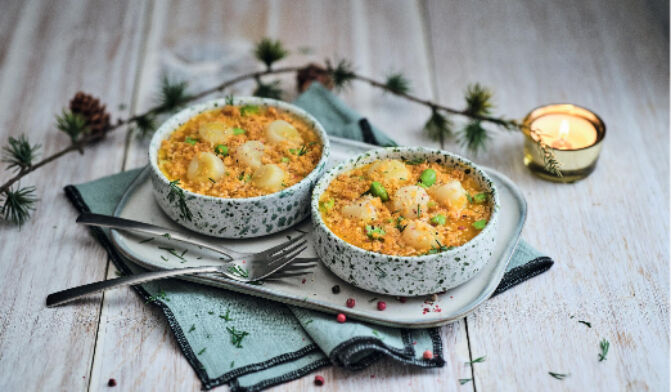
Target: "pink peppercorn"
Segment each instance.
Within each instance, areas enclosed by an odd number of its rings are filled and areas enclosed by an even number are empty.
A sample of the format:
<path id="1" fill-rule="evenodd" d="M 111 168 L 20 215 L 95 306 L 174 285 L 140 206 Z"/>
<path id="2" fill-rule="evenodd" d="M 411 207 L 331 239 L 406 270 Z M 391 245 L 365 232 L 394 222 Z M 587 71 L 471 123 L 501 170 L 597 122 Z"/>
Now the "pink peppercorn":
<path id="1" fill-rule="evenodd" d="M 429 350 L 427 350 L 423 352 L 423 358 L 427 360 L 429 360 L 433 358 L 433 353 Z"/>
<path id="2" fill-rule="evenodd" d="M 386 309 L 386 303 L 383 301 L 378 301 L 377 305 L 377 309 L 380 311 L 382 311 Z"/>
<path id="3" fill-rule="evenodd" d="M 339 313 L 336 318 L 339 323 L 345 323 L 346 319 L 346 318 L 345 314 L 341 313 Z"/>
<path id="4" fill-rule="evenodd" d="M 108 386 L 111 387 L 115 387 L 117 384 L 116 380 L 114 378 L 110 378 L 108 381 Z"/>
<path id="5" fill-rule="evenodd" d="M 319 375 L 316 375 L 314 380 L 314 384 L 318 386 L 322 386 L 323 385 L 325 381 L 323 377 Z"/>
<path id="6" fill-rule="evenodd" d="M 352 308 L 354 307 L 356 303 L 354 298 L 348 298 L 346 302 L 346 306 L 350 308 Z"/>

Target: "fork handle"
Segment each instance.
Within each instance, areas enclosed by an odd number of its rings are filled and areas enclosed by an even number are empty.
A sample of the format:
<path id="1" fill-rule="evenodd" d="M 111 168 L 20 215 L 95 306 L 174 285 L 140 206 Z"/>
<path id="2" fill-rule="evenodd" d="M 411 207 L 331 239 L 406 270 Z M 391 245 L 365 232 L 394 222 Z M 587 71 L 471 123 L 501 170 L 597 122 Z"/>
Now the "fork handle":
<path id="1" fill-rule="evenodd" d="M 160 236 L 165 236 L 175 240 L 192 244 L 214 251 L 231 259 L 240 255 L 229 249 L 226 250 L 230 253 L 224 253 L 221 249 L 214 247 L 204 242 L 186 236 L 181 232 L 166 228 L 146 223 L 103 214 L 87 213 L 82 213 L 75 222 L 89 226 L 105 227 L 129 231 L 138 232 Z"/>
<path id="2" fill-rule="evenodd" d="M 216 272 L 220 270 L 222 266 L 203 266 L 199 267 L 193 267 L 149 272 L 131 275 L 114 279 L 101 281 L 75 287 L 49 294 L 46 299 L 46 303 L 47 307 L 54 307 L 83 297 L 87 295 L 104 291 L 108 289 L 139 284 L 155 280 L 164 279 L 177 276 L 201 273 Z"/>

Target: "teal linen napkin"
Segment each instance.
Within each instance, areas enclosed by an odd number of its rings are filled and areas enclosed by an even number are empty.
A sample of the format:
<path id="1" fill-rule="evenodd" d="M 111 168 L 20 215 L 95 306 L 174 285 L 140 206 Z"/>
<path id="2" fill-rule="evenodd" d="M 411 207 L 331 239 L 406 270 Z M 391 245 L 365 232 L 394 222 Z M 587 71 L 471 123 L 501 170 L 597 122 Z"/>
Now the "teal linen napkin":
<path id="1" fill-rule="evenodd" d="M 161 308 L 182 351 L 207 390 L 227 382 L 233 391 L 256 391 L 301 377 L 321 367 L 331 364 L 354 370 L 365 368 L 384 355 L 406 364 L 422 367 L 443 367 L 442 345 L 438 329 L 408 330 L 384 327 L 353 321 L 342 324 L 336 322 L 334 316 L 273 302 L 250 296 L 178 280 L 165 280 L 133 287 L 144 300 Z M 296 102 L 315 115 L 330 134 L 365 140 L 394 145 L 393 141 L 361 119 L 326 89 L 314 83 Z M 66 194 L 78 211 L 111 214 L 124 192 L 140 171 L 136 169 L 83 184 L 65 187 Z M 549 269 L 553 262 L 521 240 L 496 294 Z M 108 231 L 90 227 L 91 232 L 106 250 L 118 270 L 123 274 L 136 273 L 143 270 L 119 254 L 111 244 Z M 434 357 L 428 361 L 421 356 L 425 350 L 432 350 Z"/>

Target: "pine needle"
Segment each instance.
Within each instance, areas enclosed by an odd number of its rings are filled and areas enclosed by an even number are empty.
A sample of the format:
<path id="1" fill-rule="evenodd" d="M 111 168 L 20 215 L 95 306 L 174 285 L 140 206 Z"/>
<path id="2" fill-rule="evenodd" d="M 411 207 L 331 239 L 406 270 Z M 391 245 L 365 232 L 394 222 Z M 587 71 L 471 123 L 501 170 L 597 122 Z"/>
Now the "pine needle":
<path id="1" fill-rule="evenodd" d="M 453 127 L 452 121 L 443 115 L 437 110 L 433 109 L 430 117 L 423 127 L 425 134 L 433 140 L 442 142 L 447 139 L 451 137 L 453 134 L 452 126 Z"/>
<path id="2" fill-rule="evenodd" d="M 410 92 L 410 83 L 408 79 L 400 73 L 395 73 L 388 76 L 385 83 L 385 87 L 389 92 L 400 95 L 401 94 L 406 94 Z"/>
<path id="3" fill-rule="evenodd" d="M 276 99 L 281 101 L 283 92 L 280 87 L 280 81 L 273 81 L 269 83 L 265 83 L 259 80 L 258 79 L 256 89 L 254 90 L 253 95 L 258 97 Z"/>
<path id="4" fill-rule="evenodd" d="M 149 114 L 144 115 L 139 117 L 135 120 L 135 129 L 137 132 L 137 137 L 140 139 L 144 139 L 153 133 L 157 129 L 156 119 L 153 115 Z"/>
<path id="5" fill-rule="evenodd" d="M 327 70 L 333 82 L 335 90 L 342 90 L 347 88 L 355 77 L 354 69 L 350 62 L 342 58 L 334 67 L 330 61 L 331 60 L 326 60 Z"/>
<path id="6" fill-rule="evenodd" d="M 3 153 L 1 161 L 8 164 L 8 169 L 16 168 L 18 171 L 30 167 L 39 154 L 36 152 L 40 149 L 41 145 L 37 144 L 35 145 L 31 145 L 25 135 L 23 134 L 16 138 L 10 136 L 8 140 L 8 145 L 3 147 Z"/>
<path id="7" fill-rule="evenodd" d="M 31 186 L 18 189 L 5 191 L 4 200 L 0 209 L 0 212 L 5 220 L 19 226 L 23 225 L 30 217 L 33 210 L 35 210 L 35 204 L 38 200 L 35 196 L 36 187 L 32 186 Z"/>
<path id="8" fill-rule="evenodd" d="M 56 117 L 56 127 L 60 130 L 67 134 L 70 138 L 72 143 L 74 144 L 78 141 L 80 136 L 88 131 L 88 127 L 86 125 L 86 120 L 83 116 L 64 109 L 61 115 Z"/>
<path id="9" fill-rule="evenodd" d="M 492 93 L 489 89 L 477 83 L 468 86 L 465 93 L 465 98 L 467 105 L 466 112 L 473 116 L 486 116 L 490 114 L 492 108 L 494 107 L 491 101 Z"/>
<path id="10" fill-rule="evenodd" d="M 257 43 L 254 50 L 254 54 L 257 59 L 266 65 L 266 66 L 269 71 L 274 63 L 286 57 L 289 53 L 279 40 L 273 40 L 269 38 L 264 38 Z"/>
<path id="11" fill-rule="evenodd" d="M 185 93 L 189 82 L 183 81 L 176 81 L 164 75 L 161 80 L 161 88 L 158 100 L 161 111 L 172 111 L 179 107 L 184 102 L 188 99 L 188 95 Z"/>
<path id="12" fill-rule="evenodd" d="M 461 142 L 462 146 L 466 147 L 472 153 L 476 154 L 482 150 L 485 150 L 487 142 L 490 138 L 486 129 L 481 125 L 481 121 L 477 120 L 473 120 L 466 125 L 460 135 Z"/>

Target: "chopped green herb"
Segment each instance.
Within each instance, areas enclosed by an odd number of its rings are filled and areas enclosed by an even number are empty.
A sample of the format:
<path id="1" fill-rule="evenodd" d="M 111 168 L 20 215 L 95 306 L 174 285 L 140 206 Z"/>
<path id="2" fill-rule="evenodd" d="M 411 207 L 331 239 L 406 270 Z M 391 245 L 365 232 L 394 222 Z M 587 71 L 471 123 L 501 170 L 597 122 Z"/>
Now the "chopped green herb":
<path id="1" fill-rule="evenodd" d="M 225 103 L 227 106 L 231 106 L 234 105 L 234 96 L 231 94 L 230 94 L 225 97 Z"/>
<path id="2" fill-rule="evenodd" d="M 475 204 L 480 204 L 486 201 L 487 199 L 487 194 L 482 192 L 473 196 L 473 202 L 477 203 Z"/>
<path id="3" fill-rule="evenodd" d="M 578 322 L 583 324 L 587 326 L 588 328 L 592 328 L 591 323 L 586 321 L 580 320 L 578 320 Z"/>
<path id="4" fill-rule="evenodd" d="M 230 365 L 230 368 L 233 368 L 235 364 L 235 363 L 233 360 Z"/>
<path id="5" fill-rule="evenodd" d="M 446 218 L 444 215 L 440 214 L 438 214 L 431 218 L 430 222 L 434 225 L 442 225 L 442 226 L 446 224 Z"/>
<path id="6" fill-rule="evenodd" d="M 310 319 L 312 320 L 307 320 L 305 323 L 305 325 L 307 325 L 313 322 L 315 320 Z"/>
<path id="7" fill-rule="evenodd" d="M 230 311 L 228 308 L 226 312 L 224 315 L 220 315 L 218 316 L 228 322 L 232 320 L 230 317 Z"/>
<path id="8" fill-rule="evenodd" d="M 208 311 L 209 316 L 210 315 L 213 315 L 214 313 L 214 311 Z"/>
<path id="9" fill-rule="evenodd" d="M 287 163 L 291 160 L 287 157 L 282 157 L 281 161 L 284 163 Z"/>
<path id="10" fill-rule="evenodd" d="M 213 182 L 211 183 L 215 183 L 217 182 L 213 179 L 209 177 L 209 179 L 208 177 L 209 181 Z"/>
<path id="11" fill-rule="evenodd" d="M 465 192 L 465 195 L 469 203 L 472 204 L 474 203 L 474 198 L 467 192 Z"/>
<path id="12" fill-rule="evenodd" d="M 601 351 L 598 355 L 599 359 L 600 362 L 606 360 L 606 358 L 609 348 L 610 344 L 609 341 L 603 338 L 600 342 L 600 347 Z"/>
<path id="13" fill-rule="evenodd" d="M 486 358 L 486 356 L 483 356 L 467 362 L 465 362 L 465 365 L 469 364 L 480 363 L 484 362 Z"/>
<path id="14" fill-rule="evenodd" d="M 259 107 L 254 105 L 245 105 L 240 108 L 240 112 L 241 116 L 245 116 L 248 114 L 255 114 L 259 112 Z"/>
<path id="15" fill-rule="evenodd" d="M 139 243 L 143 244 L 141 243 L 146 243 L 154 240 L 155 239 L 154 237 L 150 237 L 150 238 L 145 239 L 139 242 Z"/>
<path id="16" fill-rule="evenodd" d="M 466 378 L 462 379 L 459 379 L 460 384 L 463 385 L 464 385 L 472 381 L 472 379 L 470 378 Z"/>
<path id="17" fill-rule="evenodd" d="M 426 162 L 426 159 L 424 158 L 415 158 L 417 159 L 406 160 L 405 163 L 409 165 L 418 165 Z"/>
<path id="18" fill-rule="evenodd" d="M 372 330 L 373 335 L 382 340 L 384 340 L 384 337 L 381 335 L 380 334 L 377 330 Z"/>
<path id="19" fill-rule="evenodd" d="M 186 253 L 186 249 L 181 253 L 183 254 L 178 254 L 176 250 L 174 248 L 158 247 L 159 249 L 167 251 L 167 252 L 181 260 L 185 261 L 184 257 L 182 256 Z"/>
<path id="20" fill-rule="evenodd" d="M 161 235 L 166 238 L 171 239 L 171 235 L 169 233 L 165 233 Z"/>
<path id="21" fill-rule="evenodd" d="M 487 220 L 483 219 L 475 222 L 472 225 L 473 227 L 479 230 L 481 230 L 486 226 Z"/>
<path id="22" fill-rule="evenodd" d="M 244 338 L 244 337 L 249 335 L 249 333 L 245 331 L 236 330 L 235 327 L 227 327 L 226 330 L 230 333 L 231 337 L 231 343 L 237 348 L 242 348 L 241 344 Z"/>
<path id="23" fill-rule="evenodd" d="M 402 225 L 401 223 L 404 219 L 403 217 L 399 216 L 398 218 L 397 216 L 396 228 L 401 232 L 403 232 L 407 225 Z"/>
<path id="24" fill-rule="evenodd" d="M 379 227 L 367 225 L 365 227 L 367 236 L 371 239 L 374 240 L 383 240 L 383 236 L 385 235 L 385 231 L 380 227 Z"/>
<path id="25" fill-rule="evenodd" d="M 429 250 L 426 254 L 426 255 L 431 254 L 435 254 L 453 249 L 455 247 L 453 246 L 447 246 L 443 245 L 440 241 L 436 240 L 437 246 L 437 247 L 432 246 L 432 249 Z"/>
<path id="26" fill-rule="evenodd" d="M 421 217 L 421 208 L 419 203 L 417 206 L 417 214 L 418 218 Z"/>
<path id="27" fill-rule="evenodd" d="M 156 295 L 151 296 L 147 299 L 145 303 L 153 302 L 159 299 L 170 302 L 170 300 L 163 289 L 159 289 L 159 290 Z"/>
<path id="28" fill-rule="evenodd" d="M 373 298 L 369 299 L 368 302 L 369 303 L 370 303 L 374 302 L 379 299 L 376 297 Z"/>
<path id="29" fill-rule="evenodd" d="M 566 378 L 571 374 L 568 373 L 566 374 L 551 372 L 549 370 L 548 374 L 553 377 L 559 380 L 562 380 Z"/>
<path id="30" fill-rule="evenodd" d="M 236 127 L 237 128 L 233 128 L 233 134 L 236 135 L 241 135 L 246 133 L 246 131 L 244 129 Z"/>
<path id="31" fill-rule="evenodd" d="M 221 144 L 220 144 L 215 147 L 215 152 L 220 155 L 224 156 L 228 156 L 229 152 L 229 150 L 228 146 Z"/>
<path id="32" fill-rule="evenodd" d="M 193 146 L 194 145 L 198 142 L 198 139 L 197 139 L 190 137 L 186 137 L 185 139 L 185 143 L 189 144 Z"/>
<path id="33" fill-rule="evenodd" d="M 389 196 L 386 190 L 382 184 L 379 182 L 375 181 L 371 183 L 369 191 L 372 195 L 378 197 L 384 202 L 385 202 L 389 200 Z"/>
<path id="34" fill-rule="evenodd" d="M 335 200 L 332 198 L 331 198 L 327 200 L 319 203 L 320 209 L 325 210 L 329 210 L 333 208 L 335 204 Z"/>
<path id="35" fill-rule="evenodd" d="M 237 265 L 236 266 L 232 266 L 228 268 L 228 271 L 232 274 L 236 275 L 243 278 L 248 278 L 249 274 L 247 270 Z"/>
<path id="36" fill-rule="evenodd" d="M 199 355 L 199 356 L 203 354 L 206 350 L 206 348 L 204 348 L 200 350 L 197 355 Z"/>
<path id="37" fill-rule="evenodd" d="M 191 328 L 187 331 L 190 332 L 191 332 L 195 330 L 196 329 L 195 324 L 192 324 Z"/>
<path id="38" fill-rule="evenodd" d="M 160 258 L 164 261 L 168 261 L 168 258 L 167 258 L 162 255 L 160 255 Z"/>
<path id="39" fill-rule="evenodd" d="M 167 198 L 170 203 L 177 201 L 178 207 L 181 213 L 181 218 L 190 221 L 192 220 L 192 214 L 188 207 L 186 203 L 186 198 L 182 189 L 178 186 L 180 179 L 171 181 L 169 185 L 170 189 Z"/>

